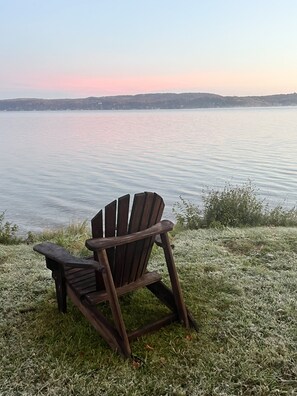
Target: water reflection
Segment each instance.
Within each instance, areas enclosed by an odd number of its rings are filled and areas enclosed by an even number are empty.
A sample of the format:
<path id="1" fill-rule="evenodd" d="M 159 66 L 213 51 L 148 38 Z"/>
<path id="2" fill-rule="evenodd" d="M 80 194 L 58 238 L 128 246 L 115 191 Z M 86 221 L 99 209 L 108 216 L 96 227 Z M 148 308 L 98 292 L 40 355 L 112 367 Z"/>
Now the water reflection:
<path id="1" fill-rule="evenodd" d="M 1 171 L 0 211 L 7 210 L 7 218 L 21 225 L 26 229 L 36 230 L 68 223 L 72 220 L 89 218 L 101 207 L 112 199 L 122 194 L 150 190 L 156 191 L 163 196 L 167 204 L 167 216 L 172 217 L 171 208 L 181 195 L 188 199 L 199 201 L 202 188 L 223 186 L 226 181 L 241 183 L 251 178 L 269 201 L 276 203 L 286 199 L 289 206 L 297 202 L 297 162 L 296 158 L 297 146 L 296 128 L 297 122 L 297 108 L 268 108 L 262 109 L 224 109 L 152 111 L 82 112 L 22 112 L 0 113 L 0 161 Z"/>

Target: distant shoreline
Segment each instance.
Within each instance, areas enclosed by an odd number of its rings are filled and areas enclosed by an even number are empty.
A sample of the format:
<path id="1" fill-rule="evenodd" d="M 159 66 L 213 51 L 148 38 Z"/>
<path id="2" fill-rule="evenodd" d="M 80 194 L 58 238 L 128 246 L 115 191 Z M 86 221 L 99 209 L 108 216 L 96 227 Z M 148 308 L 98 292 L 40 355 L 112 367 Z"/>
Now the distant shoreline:
<path id="1" fill-rule="evenodd" d="M 274 107 L 297 106 L 297 92 L 287 94 L 280 94 L 261 96 L 224 96 L 208 93 L 160 93 L 150 94 L 124 95 L 70 99 L 47 99 L 27 98 L 5 99 L 0 100 L 0 111 L 55 111 L 96 110 L 136 110 L 181 109 L 215 108 Z"/>

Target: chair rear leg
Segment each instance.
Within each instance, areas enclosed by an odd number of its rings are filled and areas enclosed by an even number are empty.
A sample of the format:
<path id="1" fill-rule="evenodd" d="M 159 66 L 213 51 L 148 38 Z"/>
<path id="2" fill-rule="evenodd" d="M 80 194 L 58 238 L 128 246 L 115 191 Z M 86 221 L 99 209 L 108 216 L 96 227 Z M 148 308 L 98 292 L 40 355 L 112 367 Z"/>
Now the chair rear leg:
<path id="1" fill-rule="evenodd" d="M 159 281 L 152 284 L 146 286 L 161 302 L 178 315 L 178 311 L 174 296 L 172 290 L 171 290 L 161 281 Z M 193 327 L 197 332 L 198 330 L 198 325 L 193 316 L 188 310 L 186 307 L 186 309 L 187 316 L 190 326 Z"/>
<path id="2" fill-rule="evenodd" d="M 169 274 L 172 287 L 172 290 L 177 309 L 180 320 L 183 322 L 185 327 L 188 328 L 190 327 L 189 322 L 187 311 L 183 298 L 182 292 L 179 281 L 175 265 L 171 247 L 167 232 L 163 234 L 161 234 L 161 238 L 163 246 L 164 253 Z"/>

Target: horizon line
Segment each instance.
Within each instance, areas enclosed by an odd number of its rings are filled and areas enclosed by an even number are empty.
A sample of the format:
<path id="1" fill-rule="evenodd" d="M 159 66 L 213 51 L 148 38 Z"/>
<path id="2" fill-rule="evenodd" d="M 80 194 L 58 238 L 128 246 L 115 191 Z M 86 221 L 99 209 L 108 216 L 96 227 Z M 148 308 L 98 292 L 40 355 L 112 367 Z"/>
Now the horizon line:
<path id="1" fill-rule="evenodd" d="M 76 97 L 51 98 L 39 97 L 22 97 L 6 98 L 0 99 L 0 101 L 11 100 L 74 100 L 94 98 L 101 98 L 124 97 L 131 97 L 145 95 L 162 95 L 171 94 L 175 95 L 192 94 L 215 95 L 215 96 L 226 97 L 250 98 L 253 97 L 266 97 L 280 95 L 296 95 L 296 92 L 284 93 L 279 93 L 260 95 L 223 95 L 211 92 L 195 92 L 191 91 L 179 92 L 173 92 L 167 91 L 169 92 L 148 92 L 132 94 L 122 94 L 106 95 L 96 96 L 96 95 Z"/>

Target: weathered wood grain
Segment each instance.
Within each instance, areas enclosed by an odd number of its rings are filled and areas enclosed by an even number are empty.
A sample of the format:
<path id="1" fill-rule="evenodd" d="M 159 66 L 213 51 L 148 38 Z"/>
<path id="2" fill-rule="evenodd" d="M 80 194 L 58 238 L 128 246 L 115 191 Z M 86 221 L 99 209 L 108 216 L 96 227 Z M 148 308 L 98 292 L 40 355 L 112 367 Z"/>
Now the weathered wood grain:
<path id="1" fill-rule="evenodd" d="M 35 251 L 45 255 L 47 267 L 51 270 L 56 286 L 56 292 L 58 307 L 61 312 L 66 312 L 66 297 L 69 297 L 87 319 L 113 349 L 125 357 L 131 356 L 131 350 L 130 341 L 150 331 L 154 331 L 178 319 L 187 329 L 190 325 L 197 330 L 198 326 L 185 305 L 168 236 L 168 232 L 173 229 L 173 222 L 166 220 L 161 220 L 164 208 L 164 201 L 158 194 L 150 192 L 135 194 L 129 218 L 130 195 L 126 195 L 112 202 L 96 214 L 91 221 L 93 238 L 87 240 L 85 244 L 94 253 L 94 259 L 82 259 L 71 255 L 64 248 L 48 242 L 34 246 Z M 146 287 L 164 304 L 168 307 L 171 313 L 128 333 L 124 321 L 119 301 L 119 297 L 142 287 Z M 171 289 L 161 281 L 161 275 L 155 271 L 151 272 L 147 271 L 147 265 L 154 242 L 163 248 L 171 285 Z M 113 324 L 100 312 L 98 304 L 103 301 L 108 301 L 111 309 L 113 320 Z"/>

